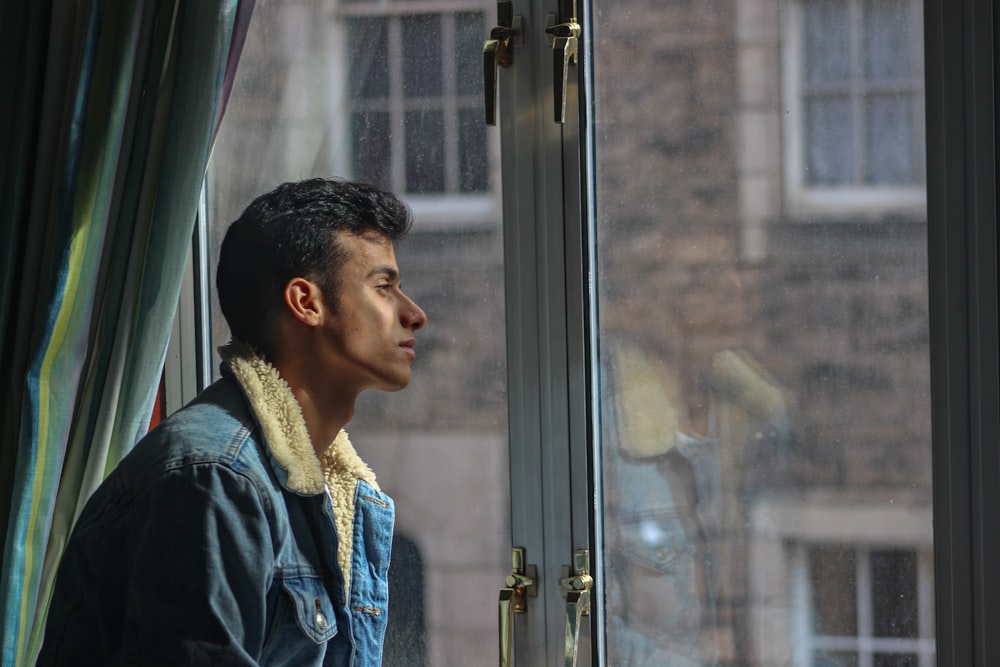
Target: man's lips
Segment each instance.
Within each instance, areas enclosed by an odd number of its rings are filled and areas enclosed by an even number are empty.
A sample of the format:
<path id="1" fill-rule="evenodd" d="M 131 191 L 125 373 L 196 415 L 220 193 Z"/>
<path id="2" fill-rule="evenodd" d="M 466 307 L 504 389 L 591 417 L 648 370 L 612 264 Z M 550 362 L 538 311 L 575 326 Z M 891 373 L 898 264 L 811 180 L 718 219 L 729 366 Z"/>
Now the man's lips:
<path id="1" fill-rule="evenodd" d="M 415 338 L 412 338 L 402 342 L 399 346 L 407 353 L 411 360 L 416 358 L 416 353 L 414 347 L 416 342 Z"/>

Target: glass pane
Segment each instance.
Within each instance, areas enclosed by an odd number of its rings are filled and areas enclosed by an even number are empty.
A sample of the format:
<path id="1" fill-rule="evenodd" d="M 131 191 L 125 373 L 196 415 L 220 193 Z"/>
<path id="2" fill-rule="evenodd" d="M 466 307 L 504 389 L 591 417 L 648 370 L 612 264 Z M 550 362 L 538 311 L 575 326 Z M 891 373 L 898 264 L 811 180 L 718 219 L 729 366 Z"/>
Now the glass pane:
<path id="1" fill-rule="evenodd" d="M 912 20 L 913 6 L 905 0 L 865 0 L 863 20 L 866 77 L 873 82 L 902 82 L 909 83 L 914 78 L 913 67 L 913 48 L 914 40 Z"/>
<path id="2" fill-rule="evenodd" d="M 917 588 L 917 559 L 915 551 L 905 551 L 887 550 L 872 552 L 870 556 L 871 564 L 871 590 L 873 614 L 873 635 L 879 637 L 917 638 L 919 631 Z"/>
<path id="3" fill-rule="evenodd" d="M 871 95 L 866 99 L 867 119 L 867 180 L 874 184 L 912 185 L 918 182 L 917 174 L 920 170 L 914 159 L 914 145 L 912 139 L 914 135 L 914 125 L 912 115 L 914 107 L 913 95 Z"/>
<path id="4" fill-rule="evenodd" d="M 869 132 L 887 132 L 894 121 L 908 147 L 919 130 L 900 113 L 883 122 L 851 88 L 863 83 L 863 0 L 783 2 L 764 12 L 756 0 L 727 3 L 655 3 L 648 0 L 593 1 L 593 101 L 593 244 L 602 507 L 600 534 L 608 625 L 605 638 L 608 665 L 872 666 L 874 629 L 933 628 L 929 572 L 918 582 L 899 554 L 927 562 L 932 533 L 926 238 L 924 211 L 864 185 L 866 160 L 885 174 L 922 174 L 923 153 L 893 149 L 877 161 L 865 151 Z M 829 186 L 804 213 L 789 204 L 788 193 L 803 183 Z M 794 72 L 801 105 L 782 97 Z M 915 110 L 922 104 L 919 91 L 906 92 Z M 934 648 L 899 646 L 900 656 Z M 885 599 L 871 599 L 870 588 L 882 585 Z M 801 166 L 805 176 L 789 174 L 790 162 Z M 917 1 L 905 5 L 920 15 Z"/>
<path id="5" fill-rule="evenodd" d="M 803 37 L 805 60 L 806 83 L 815 85 L 830 84 L 848 85 L 851 79 L 850 68 L 850 27 L 847 0 L 814 0 L 804 3 L 805 20 L 805 31 Z"/>
<path id="6" fill-rule="evenodd" d="M 850 97 L 825 95 L 809 97 L 806 101 L 806 124 L 805 139 L 807 147 L 807 183 L 817 185 L 827 185 L 846 184 L 853 181 L 852 121 Z"/>
<path id="7" fill-rule="evenodd" d="M 813 633 L 819 635 L 857 636 L 857 599 L 856 554 L 855 549 L 831 547 L 818 547 L 810 550 L 809 557 L 811 593 L 811 607 L 813 611 Z"/>
<path id="8" fill-rule="evenodd" d="M 487 157 L 485 152 L 486 142 L 486 127 L 484 123 L 481 110 L 478 108 L 459 111 L 459 131 L 460 191 L 465 192 L 485 192 L 489 190 Z"/>
<path id="9" fill-rule="evenodd" d="M 489 32 L 484 22 L 483 13 L 479 12 L 464 12 L 456 14 L 455 19 L 457 65 L 456 88 L 458 95 L 474 95 L 481 100 L 483 90 L 482 85 L 482 52 L 484 37 Z M 477 101 L 477 109 L 482 106 L 481 102 Z"/>
<path id="10" fill-rule="evenodd" d="M 406 291 L 426 312 L 430 322 L 416 335 L 418 356 L 410 386 L 398 394 L 362 393 L 348 429 L 361 457 L 374 469 L 382 489 L 396 500 L 397 514 L 390 580 L 390 608 L 384 665 L 388 667 L 488 665 L 496 661 L 497 590 L 510 570 L 509 477 L 507 471 L 506 380 L 502 246 L 499 210 L 486 222 L 477 209 L 475 233 L 461 225 L 436 219 L 432 208 L 421 208 L 410 235 L 398 244 L 397 255 Z M 399 39 L 399 17 L 380 14 L 390 3 L 355 1 L 333 10 L 325 0 L 258 0 L 228 109 L 212 157 L 207 188 L 213 259 L 225 229 L 254 197 L 282 182 L 314 176 L 334 176 L 372 180 L 384 185 L 405 174 L 426 189 L 440 191 L 443 135 L 441 111 L 404 120 L 401 82 L 390 91 L 388 71 L 397 82 L 404 63 L 390 60 L 399 45 L 387 48 L 390 39 Z M 213 347 L 227 342 L 228 330 L 217 306 L 211 322 Z M 404 143 L 422 151 L 416 158 L 402 152 Z M 496 5 L 485 1 L 473 7 L 481 14 Z M 470 335 L 469 322 L 477 323 L 476 334 Z M 471 129 L 463 141 L 477 140 Z M 351 19 L 352 10 L 367 15 Z"/>
<path id="11" fill-rule="evenodd" d="M 350 83 L 350 98 L 357 100 L 385 98 L 389 93 L 388 28 L 386 19 L 367 17 L 346 20 L 346 32 L 348 40 L 347 54 L 349 59 Z"/>
<path id="12" fill-rule="evenodd" d="M 444 146 L 444 119 L 442 111 L 412 111 L 406 113 L 404 126 L 406 146 L 406 191 L 412 193 L 441 193 L 445 191 L 443 152 Z"/>
<path id="13" fill-rule="evenodd" d="M 391 161 L 392 155 L 390 139 L 391 135 L 389 114 L 384 112 L 364 112 L 351 114 L 352 140 L 352 152 L 354 160 L 354 175 L 359 179 L 385 187 L 391 186 Z"/>
<path id="14" fill-rule="evenodd" d="M 406 16 L 401 18 L 402 42 L 405 47 L 405 53 L 402 61 L 404 94 L 408 97 L 434 97 L 442 95 L 443 83 L 441 41 L 441 16 L 434 14 Z"/>
<path id="15" fill-rule="evenodd" d="M 918 655 L 914 654 L 877 654 L 874 655 L 874 667 L 919 667 Z"/>

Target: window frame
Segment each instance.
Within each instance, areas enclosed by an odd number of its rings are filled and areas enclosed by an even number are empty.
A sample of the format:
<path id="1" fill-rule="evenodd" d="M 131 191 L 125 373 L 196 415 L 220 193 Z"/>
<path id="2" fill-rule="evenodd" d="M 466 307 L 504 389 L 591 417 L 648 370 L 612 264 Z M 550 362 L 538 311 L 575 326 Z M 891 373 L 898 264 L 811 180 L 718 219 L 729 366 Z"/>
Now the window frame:
<path id="1" fill-rule="evenodd" d="M 459 137 L 457 110 L 481 111 L 478 105 L 469 105 L 457 91 L 448 87 L 449 77 L 444 77 L 445 87 L 440 97 L 445 121 L 445 191 L 441 193 L 415 193 L 406 190 L 405 160 L 392 160 L 389 189 L 400 194 L 413 211 L 416 231 L 435 231 L 482 228 L 494 224 L 501 215 L 499 138 L 495 132 L 484 131 L 486 158 L 486 176 L 487 187 L 486 191 L 464 192 L 460 190 Z M 346 44 L 347 21 L 354 18 L 383 18 L 389 21 L 388 27 L 389 93 L 384 105 L 390 115 L 390 138 L 393 154 L 405 155 L 405 136 L 391 129 L 404 124 L 401 118 L 407 111 L 406 97 L 402 89 L 401 61 L 402 41 L 400 22 L 403 17 L 426 14 L 447 15 L 459 12 L 480 12 L 483 17 L 483 35 L 495 19 L 496 3 L 491 0 L 431 0 L 376 2 L 369 0 L 342 0 L 334 4 L 331 20 L 340 43 Z M 336 173 L 354 174 L 354 159 L 349 118 L 359 109 L 349 92 L 349 86 L 344 85 L 339 105 L 333 105 L 341 119 L 335 126 L 345 139 L 339 143 L 352 149 L 337 158 Z M 448 43 L 455 44 L 454 30 L 443 31 L 442 55 L 448 58 Z M 345 56 L 335 61 L 341 63 L 340 80 L 350 80 L 349 59 Z M 441 62 L 443 67 L 454 67 L 456 62 L 452 59 Z"/>
<path id="2" fill-rule="evenodd" d="M 977 667 L 1000 664 L 1000 636 L 991 631 L 1000 621 L 1000 571 L 989 566 L 1000 558 L 1000 536 L 994 524 L 1000 513 L 1000 446 L 1000 420 L 994 407 L 1000 403 L 997 244 L 997 113 L 998 14 L 990 5 L 969 0 L 924 0 L 924 13 L 928 170 L 927 177 L 931 352 L 934 471 L 934 540 L 937 664 Z M 195 346 L 186 346 L 180 354 L 167 356 L 165 374 L 182 373 L 198 354 Z M 772 619 L 760 619 L 754 635 L 765 638 Z M 512 194 L 511 204 L 526 215 L 532 213 L 530 201 L 518 203 Z M 182 309 L 193 303 L 195 298 L 182 295 Z M 527 511 L 528 501 L 517 500 L 518 511 Z M 204 323 L 197 327 L 200 336 L 209 336 Z M 533 470 L 528 461 L 517 461 L 525 471 Z M 208 357 L 197 362 L 203 369 L 211 363 Z M 528 189 L 526 174 L 517 179 Z M 601 619 L 594 617 L 595 632 Z"/>
<path id="3" fill-rule="evenodd" d="M 750 584 L 751 599 L 755 601 L 750 612 L 751 636 L 758 640 L 751 648 L 753 657 L 760 665 L 779 664 L 809 665 L 809 602 L 803 583 L 805 562 L 802 551 L 803 545 L 832 545 L 866 548 L 909 546 L 919 553 L 932 551 L 934 541 L 930 508 L 925 505 L 910 504 L 904 499 L 890 503 L 883 501 L 857 502 L 845 501 L 828 492 L 818 491 L 804 497 L 796 494 L 788 496 L 776 495 L 760 500 L 751 509 L 749 550 L 751 579 Z M 778 628 L 794 628 L 789 644 L 781 643 Z M 922 606 L 930 599 L 936 600 L 929 588 L 920 591 Z"/>
<path id="4" fill-rule="evenodd" d="M 925 183 L 912 186 L 875 186 L 860 184 L 837 186 L 809 185 L 804 178 L 806 167 L 805 111 L 803 86 L 804 40 L 804 0 L 788 0 L 783 6 L 786 12 L 781 29 L 782 96 L 784 100 L 783 133 L 783 186 L 785 211 L 791 218 L 803 221 L 850 220 L 864 219 L 881 220 L 888 217 L 905 221 L 925 221 Z M 922 106 L 914 103 L 914 150 L 920 150 L 919 134 L 927 131 Z M 861 28 L 861 0 L 843 0 L 849 7 L 852 35 Z M 919 0 L 909 0 L 915 21 L 914 36 L 922 34 Z M 860 105 L 858 98 L 865 93 L 854 90 L 857 78 L 854 64 L 852 68 L 851 108 Z M 854 137 L 851 162 L 857 172 L 860 159 L 855 153 L 864 138 Z M 918 101 L 923 90 L 919 87 L 914 93 Z M 914 58 L 921 56 L 918 43 Z M 917 76 L 915 83 L 919 86 L 924 82 Z M 859 41 L 852 36 L 852 43 Z"/>
<path id="5" fill-rule="evenodd" d="M 795 613 L 795 626 L 800 637 L 801 645 L 797 655 L 797 664 L 805 666 L 811 665 L 814 650 L 823 650 L 852 652 L 858 655 L 858 667 L 871 667 L 875 653 L 906 654 L 917 654 L 919 667 L 932 667 L 935 653 L 933 634 L 933 562 L 930 542 L 913 545 L 840 542 L 796 542 L 791 545 L 791 555 Z M 882 549 L 914 552 L 916 557 L 916 584 L 918 637 L 893 638 L 876 636 L 873 630 L 871 554 Z M 858 626 L 855 635 L 819 635 L 814 633 L 812 621 L 814 610 L 809 572 L 809 551 L 814 548 L 830 546 L 854 550 L 856 620 Z"/>

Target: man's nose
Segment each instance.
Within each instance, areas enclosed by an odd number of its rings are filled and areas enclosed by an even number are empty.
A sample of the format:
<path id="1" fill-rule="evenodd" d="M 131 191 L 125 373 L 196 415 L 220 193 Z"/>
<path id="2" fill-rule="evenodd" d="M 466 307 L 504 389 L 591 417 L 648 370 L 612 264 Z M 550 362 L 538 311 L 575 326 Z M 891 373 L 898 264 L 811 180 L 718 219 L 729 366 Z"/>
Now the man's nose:
<path id="1" fill-rule="evenodd" d="M 404 326 L 414 331 L 421 329 L 426 324 L 427 320 L 426 314 L 414 301 L 404 294 L 403 296 L 405 301 L 402 311 L 402 318 Z"/>

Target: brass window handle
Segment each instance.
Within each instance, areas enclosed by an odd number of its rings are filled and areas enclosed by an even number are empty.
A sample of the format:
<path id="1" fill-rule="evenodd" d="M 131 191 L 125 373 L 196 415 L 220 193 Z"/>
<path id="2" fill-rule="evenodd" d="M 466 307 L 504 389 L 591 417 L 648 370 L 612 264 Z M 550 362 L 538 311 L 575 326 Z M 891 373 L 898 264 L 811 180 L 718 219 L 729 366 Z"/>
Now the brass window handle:
<path id="1" fill-rule="evenodd" d="M 593 580 L 589 572 L 589 550 L 579 549 L 574 554 L 574 563 L 571 570 L 569 566 L 563 566 L 564 576 L 559 580 L 566 596 L 565 639 L 565 656 L 564 667 L 576 667 L 578 654 L 580 624 L 582 616 L 590 614 L 590 597 Z"/>
<path id="2" fill-rule="evenodd" d="M 497 92 L 500 67 L 508 67 L 512 64 L 513 46 L 519 45 L 521 18 L 513 15 L 513 0 L 499 0 L 497 4 L 498 12 L 498 25 L 491 30 L 489 37 L 484 43 L 483 52 L 484 78 L 485 120 L 487 125 L 496 125 Z"/>
<path id="3" fill-rule="evenodd" d="M 553 51 L 554 112 L 554 120 L 559 124 L 565 123 L 567 89 L 570 64 L 577 61 L 579 46 L 579 36 L 582 28 L 575 18 L 570 18 L 568 21 L 547 27 L 545 31 L 549 35 Z"/>
<path id="4" fill-rule="evenodd" d="M 525 595 L 532 597 L 537 596 L 537 568 L 533 565 L 525 565 L 525 549 L 516 546 L 512 551 L 512 570 L 505 580 L 505 586 L 500 589 L 498 606 L 499 618 L 499 651 L 500 667 L 510 667 L 513 641 L 513 622 L 514 614 L 525 613 L 526 609 Z"/>

